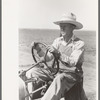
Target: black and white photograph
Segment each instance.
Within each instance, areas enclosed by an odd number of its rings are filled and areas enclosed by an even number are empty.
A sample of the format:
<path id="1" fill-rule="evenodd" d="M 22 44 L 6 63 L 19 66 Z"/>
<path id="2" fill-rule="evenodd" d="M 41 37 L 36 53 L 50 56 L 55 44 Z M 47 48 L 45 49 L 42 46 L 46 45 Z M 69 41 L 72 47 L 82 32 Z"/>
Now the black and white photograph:
<path id="1" fill-rule="evenodd" d="M 97 45 L 96 47 L 97 33 L 97 1 L 93 0 L 69 0 L 71 1 L 65 0 L 20 0 L 19 5 L 20 10 L 19 11 L 19 73 L 19 100 L 97 100 L 96 97 L 97 96 L 96 83 L 97 79 L 96 74 L 97 65 L 96 67 L 96 53 Z"/>
<path id="2" fill-rule="evenodd" d="M 18 100 L 98 100 L 98 60 L 97 62 L 98 54 L 98 0 L 19 0 L 16 14 L 18 19 L 17 21 L 17 41 L 14 47 L 11 48 L 17 47 L 18 52 L 16 52 L 17 56 L 18 56 L 17 61 L 18 63 L 16 67 L 16 71 L 17 79 L 14 78 L 10 80 L 12 83 L 15 79 L 18 83 L 16 87 L 17 87 L 17 96 Z M 3 3 L 7 6 L 8 1 Z M 14 20 L 10 18 L 13 23 Z M 12 63 L 14 63 L 14 57 L 13 59 Z M 15 87 L 13 90 L 13 95 L 14 93 Z M 5 69 L 7 70 L 9 66 Z M 3 89 L 6 91 L 6 88 Z M 6 12 L 5 15 L 6 17 Z"/>
<path id="3" fill-rule="evenodd" d="M 96 48 L 97 32 L 97 1 L 93 0 L 37 0 L 20 0 L 19 5 L 20 5 L 19 18 L 19 78 L 20 76 L 19 83 L 19 100 L 97 100 L 96 98 L 97 94 L 96 89 L 96 68 L 97 70 L 96 61 L 96 52 L 97 46 Z"/>

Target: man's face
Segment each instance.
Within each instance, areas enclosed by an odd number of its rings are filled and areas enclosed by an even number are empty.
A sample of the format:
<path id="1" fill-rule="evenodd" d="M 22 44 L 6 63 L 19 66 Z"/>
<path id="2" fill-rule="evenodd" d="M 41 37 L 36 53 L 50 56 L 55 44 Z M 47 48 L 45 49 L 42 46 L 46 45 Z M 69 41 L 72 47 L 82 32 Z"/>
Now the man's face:
<path id="1" fill-rule="evenodd" d="M 72 34 L 71 33 L 75 27 L 75 25 L 68 23 L 61 23 L 60 26 L 61 35 L 63 36 L 66 35 L 68 36 Z"/>

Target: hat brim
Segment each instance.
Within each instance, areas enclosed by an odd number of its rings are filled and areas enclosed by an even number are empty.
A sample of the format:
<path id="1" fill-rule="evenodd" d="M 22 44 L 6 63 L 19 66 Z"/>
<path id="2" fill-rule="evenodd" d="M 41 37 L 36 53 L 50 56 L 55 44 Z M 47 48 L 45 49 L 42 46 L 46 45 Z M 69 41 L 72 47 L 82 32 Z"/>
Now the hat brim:
<path id="1" fill-rule="evenodd" d="M 82 29 L 83 27 L 83 25 L 79 22 L 75 21 L 71 21 L 68 20 L 64 21 L 58 21 L 54 22 L 54 24 L 59 25 L 62 23 L 67 23 L 74 24 L 76 26 L 75 29 Z"/>

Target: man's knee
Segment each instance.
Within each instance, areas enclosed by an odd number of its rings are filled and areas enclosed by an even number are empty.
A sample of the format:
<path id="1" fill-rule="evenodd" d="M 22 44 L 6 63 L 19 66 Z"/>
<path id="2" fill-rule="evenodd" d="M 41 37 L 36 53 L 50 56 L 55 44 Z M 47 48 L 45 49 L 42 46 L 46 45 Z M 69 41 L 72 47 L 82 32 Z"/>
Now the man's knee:
<path id="1" fill-rule="evenodd" d="M 26 73 L 26 76 L 28 79 L 31 78 L 31 73 L 33 72 L 29 71 Z"/>
<path id="2" fill-rule="evenodd" d="M 34 77 L 35 77 L 35 73 L 37 70 L 38 69 L 34 68 L 32 69 L 28 71 L 27 70 L 26 76 L 28 79 Z"/>
<path id="3" fill-rule="evenodd" d="M 60 74 L 56 76 L 54 80 L 58 81 L 62 81 L 64 79 L 64 75 L 62 74 Z"/>

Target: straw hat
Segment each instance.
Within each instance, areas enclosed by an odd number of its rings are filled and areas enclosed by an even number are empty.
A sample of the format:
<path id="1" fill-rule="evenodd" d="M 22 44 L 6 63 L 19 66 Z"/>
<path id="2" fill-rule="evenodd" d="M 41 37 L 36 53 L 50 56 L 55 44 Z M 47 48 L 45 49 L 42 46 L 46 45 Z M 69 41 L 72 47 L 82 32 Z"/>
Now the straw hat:
<path id="1" fill-rule="evenodd" d="M 79 29 L 83 28 L 83 26 L 80 22 L 76 21 L 76 16 L 72 13 L 66 13 L 68 14 L 64 14 L 61 19 L 61 20 L 54 22 L 56 25 L 60 25 L 60 23 L 67 23 L 74 24 L 76 26 L 75 29 Z"/>

